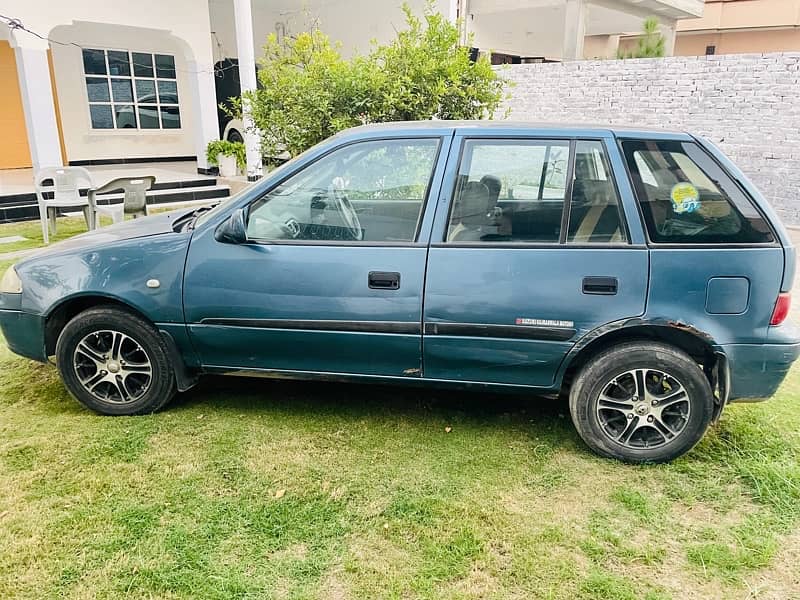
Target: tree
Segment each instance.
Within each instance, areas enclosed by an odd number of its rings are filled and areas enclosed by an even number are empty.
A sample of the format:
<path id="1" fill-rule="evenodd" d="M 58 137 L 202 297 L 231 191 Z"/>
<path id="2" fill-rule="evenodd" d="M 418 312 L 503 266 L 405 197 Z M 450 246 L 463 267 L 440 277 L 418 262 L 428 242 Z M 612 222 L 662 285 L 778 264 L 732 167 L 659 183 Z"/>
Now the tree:
<path id="1" fill-rule="evenodd" d="M 659 21 L 654 17 L 650 17 L 645 20 L 643 24 L 643 34 L 638 40 L 636 49 L 628 53 L 621 51 L 618 52 L 618 58 L 638 58 L 663 57 L 665 53 L 665 40 L 659 29 Z"/>
<path id="2" fill-rule="evenodd" d="M 429 3 L 422 18 L 415 16 L 407 5 L 403 5 L 407 27 L 389 44 L 381 46 L 374 43 L 369 53 L 346 60 L 326 35 L 317 29 L 278 42 L 276 35 L 268 36 L 259 65 L 259 88 L 248 93 L 254 124 L 262 135 L 262 150 L 267 156 L 286 151 L 293 156 L 345 128 L 366 123 L 405 120 L 491 118 L 502 100 L 504 82 L 493 69 L 487 55 L 471 62 L 468 48 L 459 44 L 459 28 L 433 9 L 433 4 Z M 234 102 L 233 112 L 241 111 L 241 102 Z"/>

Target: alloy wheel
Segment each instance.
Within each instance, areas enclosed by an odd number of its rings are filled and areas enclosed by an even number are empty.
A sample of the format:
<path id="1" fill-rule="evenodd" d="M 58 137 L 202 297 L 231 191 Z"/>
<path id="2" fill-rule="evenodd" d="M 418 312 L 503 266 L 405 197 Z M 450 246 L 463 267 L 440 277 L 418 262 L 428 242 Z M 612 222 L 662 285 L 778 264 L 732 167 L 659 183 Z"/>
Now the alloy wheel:
<path id="1" fill-rule="evenodd" d="M 603 433 L 616 443 L 631 449 L 657 448 L 670 442 L 680 435 L 687 425 L 691 409 L 690 398 L 685 388 L 676 377 L 663 371 L 654 369 L 633 369 L 615 376 L 604 386 L 596 402 L 596 414 Z"/>
<path id="2" fill-rule="evenodd" d="M 136 340 L 129 336 L 120 332 L 111 330 L 101 330 L 86 335 L 77 345 L 73 354 L 73 367 L 80 383 L 88 392 L 101 401 L 119 404 L 134 402 L 147 392 L 153 377 L 153 368 L 148 354 Z"/>

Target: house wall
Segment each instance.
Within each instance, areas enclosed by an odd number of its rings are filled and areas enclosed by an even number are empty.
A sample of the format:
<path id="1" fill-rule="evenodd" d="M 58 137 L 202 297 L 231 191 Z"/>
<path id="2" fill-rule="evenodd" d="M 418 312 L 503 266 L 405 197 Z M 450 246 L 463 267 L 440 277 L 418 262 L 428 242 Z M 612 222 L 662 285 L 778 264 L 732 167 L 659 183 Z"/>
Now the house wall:
<path id="1" fill-rule="evenodd" d="M 56 88 L 60 107 L 64 144 L 69 161 L 95 160 L 125 158 L 194 156 L 192 115 L 193 111 L 187 62 L 179 43 L 163 31 L 150 30 L 145 33 L 141 28 L 84 23 L 54 28 L 54 35 L 59 38 L 77 40 L 82 47 L 126 50 L 170 54 L 175 56 L 178 93 L 181 117 L 181 128 L 173 130 L 119 129 L 91 129 L 87 91 L 83 75 L 82 51 L 74 46 L 53 45 L 52 52 Z"/>
<path id="2" fill-rule="evenodd" d="M 500 73 L 514 84 L 507 88 L 512 97 L 507 102 L 511 119 L 552 122 L 604 123 L 683 130 L 706 137 L 719 146 L 750 177 L 776 209 L 787 224 L 800 225 L 800 89 L 800 52 L 790 53 L 702 56 L 517 65 L 505 66 Z"/>
<path id="3" fill-rule="evenodd" d="M 468 17 L 467 26 L 474 37 L 473 44 L 484 51 L 494 51 L 527 56 L 536 56 L 559 59 L 563 56 L 566 12 L 564 3 L 554 3 L 534 8 L 525 8 L 480 14 Z"/>
<path id="4" fill-rule="evenodd" d="M 800 0 L 707 0 L 702 17 L 679 21 L 675 55 L 703 55 L 707 46 L 715 46 L 716 54 L 766 52 L 800 51 Z"/>
<path id="5" fill-rule="evenodd" d="M 31 166 L 31 158 L 26 129 L 21 94 L 18 84 L 16 63 L 14 53 L 8 42 L 0 40 L 0 82 L 4 82 L 0 86 L 0 129 L 3 133 L 4 143 L 0 145 L 0 168 L 19 168 Z"/>
<path id="6" fill-rule="evenodd" d="M 74 0 L 58 2 L 47 0 L 28 0 L 24 2 L 13 2 L 3 13 L 24 23 L 26 27 L 54 41 L 49 43 L 24 32 L 14 32 L 15 44 L 40 51 L 51 49 L 56 91 L 67 159 L 71 161 L 148 157 L 194 156 L 200 154 L 205 142 L 217 137 L 216 102 L 214 94 L 213 61 L 207 0 L 138 0 L 134 2 L 110 2 L 106 0 Z M 78 46 L 167 53 L 175 56 L 182 127 L 178 130 L 91 130 L 81 53 Z M 35 84 L 48 87 L 51 82 L 43 81 Z"/>
<path id="7" fill-rule="evenodd" d="M 706 0 L 702 16 L 698 18 L 686 19 L 678 22 L 678 32 L 735 29 L 761 27 L 782 27 L 794 25 L 800 25 L 800 0 Z"/>
<path id="8" fill-rule="evenodd" d="M 583 58 L 590 59 L 616 58 L 620 39 L 620 35 L 587 35 L 584 39 L 584 45 Z"/>
<path id="9" fill-rule="evenodd" d="M 777 30 L 773 29 L 762 30 L 730 31 L 710 33 L 685 33 L 677 35 L 675 54 L 684 56 L 701 55 L 705 54 L 707 46 L 715 46 L 715 54 L 730 54 L 764 52 L 775 52 L 800 51 L 800 28 L 794 29 Z"/>
<path id="10" fill-rule="evenodd" d="M 252 0 L 254 42 L 256 59 L 262 55 L 261 49 L 268 35 L 274 33 L 281 37 L 295 35 L 315 27 L 326 33 L 334 42 L 341 42 L 341 52 L 346 58 L 357 52 L 364 53 L 369 52 L 370 42 L 374 39 L 379 43 L 386 43 L 395 38 L 397 31 L 404 28 L 405 20 L 400 1 L 391 3 L 357 0 L 338 0 L 334 2 L 323 0 Z M 237 57 L 233 1 L 229 0 L 207 0 L 213 37 L 215 60 Z M 434 9 L 455 20 L 455 0 L 435 0 Z M 414 13 L 420 15 L 427 4 L 427 0 L 406 0 Z"/>

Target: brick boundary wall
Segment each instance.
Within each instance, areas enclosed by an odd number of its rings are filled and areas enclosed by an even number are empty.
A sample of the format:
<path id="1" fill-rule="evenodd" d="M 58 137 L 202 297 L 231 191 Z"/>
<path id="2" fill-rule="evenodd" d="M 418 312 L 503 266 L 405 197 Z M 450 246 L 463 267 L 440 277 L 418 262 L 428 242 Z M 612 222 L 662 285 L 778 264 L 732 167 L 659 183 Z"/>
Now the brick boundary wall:
<path id="1" fill-rule="evenodd" d="M 581 61 L 561 63 L 511 65 L 498 68 L 501 75 L 512 83 L 507 89 L 512 97 L 504 103 L 503 110 L 510 109 L 509 119 L 528 121 L 630 125 L 687 131 L 708 138 L 720 147 L 749 177 L 772 204 L 787 225 L 800 226 L 800 52 L 787 53 L 749 54 L 643 59 Z"/>

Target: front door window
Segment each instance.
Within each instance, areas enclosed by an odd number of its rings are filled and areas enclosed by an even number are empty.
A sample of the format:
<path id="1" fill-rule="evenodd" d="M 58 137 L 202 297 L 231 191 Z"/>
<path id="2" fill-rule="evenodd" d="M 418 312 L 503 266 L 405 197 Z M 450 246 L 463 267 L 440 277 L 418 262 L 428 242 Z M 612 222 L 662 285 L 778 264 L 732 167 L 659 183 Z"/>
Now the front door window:
<path id="1" fill-rule="evenodd" d="M 416 237 L 438 151 L 439 139 L 398 139 L 361 142 L 340 148 L 326 155 L 287 179 L 251 205 L 247 223 L 248 237 L 255 240 L 275 241 L 400 242 L 413 242 Z"/>

